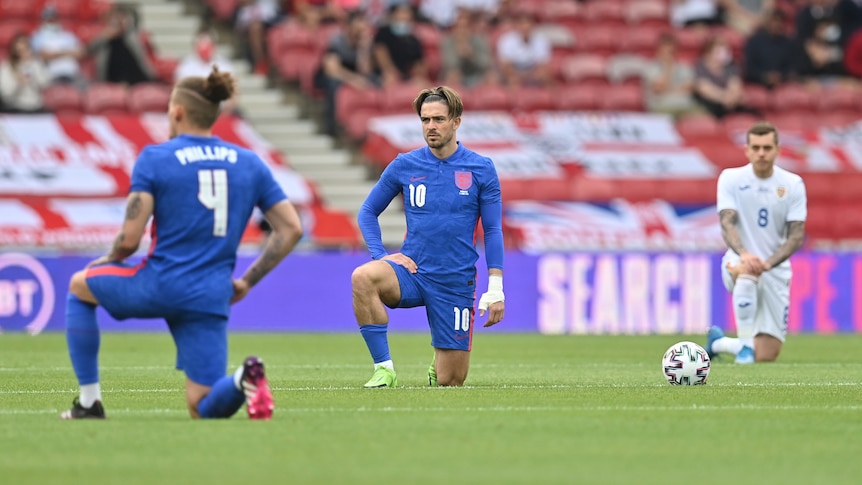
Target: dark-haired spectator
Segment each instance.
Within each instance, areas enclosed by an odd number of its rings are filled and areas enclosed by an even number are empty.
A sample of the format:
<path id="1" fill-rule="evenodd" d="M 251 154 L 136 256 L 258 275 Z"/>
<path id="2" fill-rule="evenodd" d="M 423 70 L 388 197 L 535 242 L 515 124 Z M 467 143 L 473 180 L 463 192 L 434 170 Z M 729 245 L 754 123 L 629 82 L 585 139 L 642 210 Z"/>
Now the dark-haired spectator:
<path id="1" fill-rule="evenodd" d="M 31 113 L 43 111 L 44 106 L 41 91 L 49 84 L 48 76 L 42 61 L 32 54 L 29 37 L 25 34 L 19 34 L 14 37 L 9 45 L 7 58 L 0 65 L 0 106 L 7 112 Z"/>
<path id="2" fill-rule="evenodd" d="M 715 37 L 706 41 L 695 67 L 694 98 L 701 106 L 717 118 L 721 118 L 730 113 L 743 112 L 754 112 L 742 104 L 743 84 L 733 60 L 731 49 L 723 39 Z"/>
<path id="3" fill-rule="evenodd" d="M 690 65 L 681 62 L 677 57 L 677 45 L 674 36 L 669 33 L 661 35 L 658 43 L 655 58 L 646 68 L 643 76 L 646 106 L 650 112 L 665 113 L 673 115 L 681 115 L 698 110 L 698 105 L 694 101 L 692 94 L 694 78 L 694 72 Z"/>
<path id="4" fill-rule="evenodd" d="M 351 12 L 348 17 L 346 25 L 343 30 L 332 37 L 323 58 L 321 67 L 316 79 L 317 87 L 323 90 L 325 94 L 324 105 L 324 120 L 326 133 L 333 135 L 337 133 L 335 106 L 335 99 L 337 91 L 345 83 L 360 90 L 368 89 L 372 84 L 371 79 L 372 72 L 371 59 L 371 26 L 362 12 Z"/>
<path id="5" fill-rule="evenodd" d="M 719 5 L 717 0 L 672 0 L 670 6 L 670 18 L 671 24 L 677 27 L 683 27 L 699 25 L 716 25 L 721 23 Z"/>
<path id="6" fill-rule="evenodd" d="M 373 40 L 373 50 L 374 72 L 381 80 L 384 85 L 389 85 L 410 80 L 424 81 L 428 78 L 428 74 L 423 47 L 419 39 L 413 31 L 414 27 L 414 13 L 412 8 L 408 3 L 392 5 L 389 10 L 387 24 L 379 28 Z"/>
<path id="7" fill-rule="evenodd" d="M 807 0 L 797 12 L 795 30 L 797 38 L 802 42 L 813 37 L 817 23 L 824 20 L 832 19 L 835 15 L 835 10 L 839 0 Z M 836 33 L 840 38 L 840 29 Z"/>
<path id="8" fill-rule="evenodd" d="M 104 30 L 87 47 L 88 52 L 95 58 L 95 78 L 99 81 L 132 85 L 155 80 L 157 76 L 149 57 L 148 48 L 142 35 L 138 28 L 137 16 L 135 12 L 124 6 L 114 6 L 106 15 Z"/>
<path id="9" fill-rule="evenodd" d="M 850 39 L 856 32 L 857 30 L 862 29 L 862 0 L 840 0 L 836 8 L 836 17 L 839 21 L 842 33 L 842 45 L 846 46 Z"/>
<path id="10" fill-rule="evenodd" d="M 844 56 L 839 27 L 836 19 L 832 18 L 819 19 L 815 24 L 813 32 L 811 36 L 802 40 L 803 52 L 800 74 L 811 79 L 822 82 L 829 82 L 846 75 L 843 64 Z"/>
<path id="11" fill-rule="evenodd" d="M 349 13 L 360 9 L 361 0 L 292 0 L 294 12 L 298 19 L 307 27 L 311 29 L 315 29 L 322 23 L 345 22 Z"/>
<path id="12" fill-rule="evenodd" d="M 453 26 L 448 34 L 444 36 L 440 46 L 443 69 L 443 77 L 446 84 L 463 86 L 468 88 L 483 82 L 494 82 L 496 77 L 493 67 L 493 54 L 487 37 L 476 29 L 476 21 L 472 12 L 462 9 L 459 13 Z"/>
<path id="13" fill-rule="evenodd" d="M 269 70 L 266 55 L 266 31 L 281 19 L 281 13 L 278 0 L 239 0 L 235 18 L 235 27 L 240 39 L 241 47 L 256 73 L 266 75 Z"/>
<path id="14" fill-rule="evenodd" d="M 550 41 L 546 35 L 535 28 L 536 19 L 534 14 L 526 10 L 516 11 L 513 21 L 513 29 L 500 36 L 497 42 L 496 51 L 503 79 L 506 84 L 512 86 L 546 86 L 552 81 L 550 66 L 552 47 Z"/>
<path id="15" fill-rule="evenodd" d="M 71 32 L 63 28 L 59 21 L 57 10 L 50 5 L 43 9 L 41 16 L 42 22 L 38 29 L 32 34 L 31 45 L 34 53 L 40 57 L 45 63 L 50 82 L 68 83 L 81 86 L 84 82 L 80 69 L 80 62 L 86 54 L 86 50 L 78 38 Z"/>
<path id="16" fill-rule="evenodd" d="M 799 60 L 801 53 L 800 47 L 796 40 L 786 33 L 786 17 L 783 12 L 776 10 L 767 14 L 762 25 L 746 42 L 744 50 L 745 54 L 745 78 L 747 82 L 759 84 L 769 88 L 773 88 L 783 83 L 794 80 L 798 77 L 801 66 Z"/>

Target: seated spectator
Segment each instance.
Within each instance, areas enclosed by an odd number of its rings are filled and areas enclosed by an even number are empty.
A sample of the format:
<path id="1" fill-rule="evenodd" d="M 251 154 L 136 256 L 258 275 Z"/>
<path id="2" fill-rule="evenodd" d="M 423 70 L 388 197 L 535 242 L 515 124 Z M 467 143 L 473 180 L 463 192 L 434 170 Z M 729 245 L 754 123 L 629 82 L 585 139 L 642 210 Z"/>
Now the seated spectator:
<path id="1" fill-rule="evenodd" d="M 443 77 L 446 84 L 463 86 L 468 88 L 483 82 L 496 82 L 496 75 L 493 68 L 493 56 L 487 37 L 476 30 L 474 14 L 462 8 L 450 32 L 444 37 L 440 45 L 443 69 Z"/>
<path id="2" fill-rule="evenodd" d="M 303 25 L 313 30 L 317 28 L 322 23 L 330 23 L 346 21 L 347 17 L 350 12 L 359 10 L 360 6 L 361 0 L 293 0 L 293 9 L 296 16 Z"/>
<path id="3" fill-rule="evenodd" d="M 414 23 L 414 15 L 412 7 L 407 3 L 394 4 L 389 10 L 387 24 L 379 28 L 374 38 L 372 51 L 375 74 L 380 77 L 383 85 L 389 85 L 410 80 L 425 81 L 428 77 L 427 67 L 425 63 L 423 46 L 417 36 L 413 33 Z"/>
<path id="4" fill-rule="evenodd" d="M 754 111 L 742 105 L 743 84 L 733 60 L 730 48 L 722 39 L 715 37 L 710 39 L 705 43 L 700 57 L 695 66 L 694 95 L 696 101 L 718 119 L 730 113 L 745 112 L 754 113 Z"/>
<path id="5" fill-rule="evenodd" d="M 7 112 L 29 113 L 42 112 L 44 107 L 41 92 L 48 84 L 49 80 L 46 70 L 41 60 L 35 57 L 32 53 L 28 36 L 24 34 L 19 34 L 14 37 L 9 45 L 7 58 L 0 65 L 0 106 Z"/>
<path id="6" fill-rule="evenodd" d="M 728 26 L 732 27 L 745 36 L 751 35 L 758 27 L 769 12 L 775 10 L 775 0 L 721 0 L 721 4 L 724 9 L 725 22 Z"/>
<path id="7" fill-rule="evenodd" d="M 42 24 L 33 34 L 31 40 L 33 52 L 45 62 L 49 79 L 53 83 L 70 83 L 81 87 L 85 82 L 80 69 L 80 61 L 86 53 L 85 48 L 74 34 L 64 29 L 59 22 L 57 11 L 53 6 L 49 5 L 43 9 L 41 14 Z"/>
<path id="8" fill-rule="evenodd" d="M 677 27 L 684 27 L 698 25 L 714 25 L 721 24 L 719 5 L 717 0 L 672 0 L 670 7 L 670 16 L 671 24 Z"/>
<path id="9" fill-rule="evenodd" d="M 676 116 L 693 112 L 699 109 L 692 96 L 694 76 L 693 68 L 677 59 L 676 41 L 671 33 L 665 33 L 660 37 L 655 58 L 646 68 L 643 80 L 644 81 L 646 108 L 651 112 L 672 114 Z"/>
<path id="10" fill-rule="evenodd" d="M 192 52 L 181 59 L 174 72 L 175 83 L 186 77 L 207 77 L 211 72 L 214 65 L 222 72 L 234 73 L 234 69 L 229 59 L 217 51 L 214 36 L 207 30 L 203 28 L 195 37 Z M 223 111 L 235 114 L 240 114 L 237 105 L 237 95 L 236 91 L 233 97 L 223 102 L 221 106 Z"/>
<path id="11" fill-rule="evenodd" d="M 840 28 L 836 20 L 832 18 L 825 18 L 817 21 L 811 37 L 802 39 L 803 52 L 800 72 L 802 76 L 818 82 L 830 82 L 846 75 L 843 64 L 844 54 L 841 43 Z"/>
<path id="12" fill-rule="evenodd" d="M 513 29 L 500 36 L 496 45 L 497 56 L 504 82 L 511 86 L 529 85 L 534 86 L 545 86 L 551 83 L 552 79 L 550 65 L 552 49 L 551 44 L 547 36 L 535 28 L 535 19 L 534 14 L 525 10 L 520 10 L 515 15 Z"/>
<path id="13" fill-rule="evenodd" d="M 324 114 L 325 132 L 333 136 L 337 134 L 335 106 L 335 97 L 339 88 L 346 83 L 359 90 L 364 90 L 372 87 L 371 78 L 372 73 L 371 64 L 371 26 L 362 12 L 351 12 L 348 17 L 347 23 L 343 31 L 336 34 L 330 41 L 322 61 L 321 69 L 318 73 L 315 82 L 318 88 L 323 90 L 325 94 L 324 105 Z"/>
<path id="14" fill-rule="evenodd" d="M 842 45 L 846 46 L 850 39 L 857 30 L 862 29 L 862 0 L 840 0 L 836 7 L 836 12 L 835 16 L 839 21 L 842 34 Z"/>
<path id="15" fill-rule="evenodd" d="M 802 42 L 807 39 L 813 36 L 817 23 L 823 20 L 832 19 L 835 15 L 835 9 L 839 0 L 808 0 L 805 2 L 801 2 L 803 6 L 797 10 L 795 30 L 797 38 Z"/>
<path id="16" fill-rule="evenodd" d="M 762 85 L 768 88 L 773 88 L 785 82 L 796 80 L 800 69 L 800 47 L 794 39 L 786 33 L 786 16 L 780 11 L 776 10 L 769 13 L 764 19 L 763 26 L 759 29 L 745 42 L 745 81 Z"/>
<path id="17" fill-rule="evenodd" d="M 235 28 L 241 40 L 242 47 L 248 60 L 254 68 L 255 73 L 264 75 L 268 74 L 269 70 L 266 54 L 266 31 L 280 20 L 281 16 L 278 0 L 240 0 L 236 14 Z"/>
<path id="18" fill-rule="evenodd" d="M 94 56 L 96 71 L 95 76 L 98 81 L 132 85 L 155 80 L 157 76 L 149 57 L 148 48 L 137 24 L 137 17 L 134 12 L 127 7 L 121 6 L 116 6 L 107 12 L 104 30 L 87 47 L 88 52 Z"/>

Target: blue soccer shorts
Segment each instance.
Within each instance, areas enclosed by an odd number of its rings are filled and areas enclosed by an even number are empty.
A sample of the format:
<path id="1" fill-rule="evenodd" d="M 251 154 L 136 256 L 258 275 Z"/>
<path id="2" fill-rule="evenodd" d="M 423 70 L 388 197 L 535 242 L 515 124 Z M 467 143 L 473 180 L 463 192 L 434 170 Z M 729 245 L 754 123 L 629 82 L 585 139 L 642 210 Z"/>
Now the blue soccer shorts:
<path id="1" fill-rule="evenodd" d="M 136 266 L 124 264 L 108 264 L 90 268 L 86 276 L 88 286 L 100 304 L 117 320 L 132 318 L 161 318 L 166 320 L 175 343 L 177 351 L 176 369 L 184 371 L 189 379 L 201 385 L 210 386 L 226 375 L 227 361 L 227 316 L 180 309 L 166 304 L 160 295 L 157 276 L 142 263 Z"/>
<path id="2" fill-rule="evenodd" d="M 424 305 L 432 338 L 431 343 L 433 347 L 443 349 L 452 349 L 470 351 L 472 347 L 472 336 L 475 313 L 475 292 L 458 294 L 449 287 L 429 280 L 426 276 L 418 273 L 411 273 L 405 267 L 391 261 L 387 261 L 395 270 L 401 292 L 401 300 L 393 308 L 410 308 Z"/>

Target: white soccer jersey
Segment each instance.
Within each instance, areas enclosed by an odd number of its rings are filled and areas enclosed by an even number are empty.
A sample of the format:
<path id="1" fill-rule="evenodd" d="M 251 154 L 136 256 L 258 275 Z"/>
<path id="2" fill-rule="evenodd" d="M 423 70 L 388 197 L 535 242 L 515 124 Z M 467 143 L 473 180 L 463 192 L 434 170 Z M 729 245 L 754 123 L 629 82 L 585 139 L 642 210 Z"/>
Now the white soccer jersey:
<path id="1" fill-rule="evenodd" d="M 724 169 L 719 177 L 717 187 L 717 211 L 731 209 L 736 211 L 739 219 L 738 228 L 742 244 L 750 252 L 765 260 L 775 252 L 786 240 L 788 221 L 805 221 L 807 214 L 807 200 L 804 182 L 800 176 L 776 166 L 771 177 L 764 179 L 759 178 L 754 174 L 753 165 L 749 164 L 741 167 Z M 789 270 L 789 259 L 779 266 Z"/>

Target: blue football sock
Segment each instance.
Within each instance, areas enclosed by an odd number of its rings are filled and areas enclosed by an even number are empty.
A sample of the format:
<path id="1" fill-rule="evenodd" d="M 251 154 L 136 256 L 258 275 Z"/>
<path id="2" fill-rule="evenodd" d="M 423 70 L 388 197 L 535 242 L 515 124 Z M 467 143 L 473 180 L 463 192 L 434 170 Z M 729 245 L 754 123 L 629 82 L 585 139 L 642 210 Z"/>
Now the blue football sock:
<path id="1" fill-rule="evenodd" d="M 207 396 L 198 403 L 198 412 L 201 418 L 225 418 L 230 417 L 238 411 L 245 401 L 244 393 L 236 387 L 233 375 L 228 375 L 216 382 Z"/>
<path id="2" fill-rule="evenodd" d="M 391 360 L 388 339 L 388 325 L 371 324 L 360 326 L 360 331 L 370 352 L 375 364 Z"/>
<path id="3" fill-rule="evenodd" d="M 98 357 L 100 342 L 100 334 L 96 316 L 96 305 L 85 302 L 70 292 L 67 297 L 66 316 L 66 334 L 69 353 L 75 374 L 80 385 L 99 383 Z"/>

